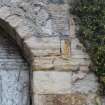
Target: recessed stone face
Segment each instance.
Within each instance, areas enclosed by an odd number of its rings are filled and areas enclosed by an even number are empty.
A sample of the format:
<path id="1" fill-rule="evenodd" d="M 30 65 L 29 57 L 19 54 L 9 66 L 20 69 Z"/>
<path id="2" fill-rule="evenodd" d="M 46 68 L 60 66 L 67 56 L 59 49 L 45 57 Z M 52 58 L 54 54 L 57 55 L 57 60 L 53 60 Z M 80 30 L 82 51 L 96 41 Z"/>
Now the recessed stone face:
<path id="1" fill-rule="evenodd" d="M 86 105 L 86 96 L 84 95 L 78 94 L 80 93 L 75 93 L 73 94 L 57 94 L 53 95 L 55 94 L 50 95 L 52 94 L 42 95 L 37 96 L 39 100 L 37 101 L 39 102 L 34 105 Z"/>

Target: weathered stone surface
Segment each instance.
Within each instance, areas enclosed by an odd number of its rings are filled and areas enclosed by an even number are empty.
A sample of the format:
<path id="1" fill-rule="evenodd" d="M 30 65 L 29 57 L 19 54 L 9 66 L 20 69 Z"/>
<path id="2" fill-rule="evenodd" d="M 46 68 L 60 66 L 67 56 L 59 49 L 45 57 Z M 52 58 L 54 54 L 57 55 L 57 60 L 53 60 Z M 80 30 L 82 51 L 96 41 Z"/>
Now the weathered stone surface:
<path id="1" fill-rule="evenodd" d="M 6 19 L 7 21 L 8 22 L 9 22 L 12 27 L 16 27 L 20 24 L 22 24 L 20 23 L 24 20 L 18 16 L 14 15 L 12 16 L 11 16 Z"/>
<path id="2" fill-rule="evenodd" d="M 94 74 L 90 73 L 88 75 L 84 74 L 86 75 L 79 73 L 78 74 L 74 74 L 75 76 L 71 79 L 75 79 L 77 80 L 73 83 L 72 88 L 72 93 L 73 91 L 87 94 L 90 93 L 96 93 L 98 89 L 98 84 L 97 79 Z M 74 77 L 77 76 L 77 79 Z"/>
<path id="3" fill-rule="evenodd" d="M 26 42 L 27 46 L 30 46 L 28 47 L 34 50 L 32 50 L 34 55 L 35 56 L 40 56 L 55 55 L 60 55 L 60 42 L 59 37 L 40 37 L 42 38 L 38 37 L 32 37 L 28 38 L 26 41 L 25 39 L 25 44 Z"/>
<path id="4" fill-rule="evenodd" d="M 84 66 L 89 66 L 91 62 L 90 59 L 77 58 L 71 58 L 72 62 L 75 64 L 81 65 Z"/>
<path id="5" fill-rule="evenodd" d="M 67 7 L 68 8 L 66 4 L 64 5 L 65 4 L 59 5 L 49 4 L 48 6 L 48 10 L 51 15 L 52 20 L 52 24 L 53 32 L 54 34 L 58 33 L 59 35 L 59 33 L 63 34 L 67 34 L 68 35 L 69 34 L 68 30 L 69 32 L 68 23 L 67 11 Z"/>
<path id="6" fill-rule="evenodd" d="M 70 16 L 69 20 L 70 28 L 70 36 L 71 38 L 75 38 L 76 36 L 76 27 L 74 19 L 75 18 L 71 13 Z"/>
<path id="7" fill-rule="evenodd" d="M 14 38 L 19 46 L 20 46 L 24 53 L 24 55 L 32 66 L 33 72 L 34 70 L 33 77 L 33 81 L 34 99 L 35 105 L 59 105 L 57 104 L 64 105 L 85 105 L 84 99 L 85 101 L 85 98 L 87 102 L 86 105 L 95 105 L 94 102 L 94 98 L 97 94 L 96 92 L 98 89 L 98 83 L 96 78 L 89 70 L 89 66 L 91 62 L 83 46 L 76 37 L 76 31 L 78 28 L 75 23 L 73 19 L 76 18 L 72 15 L 70 15 L 70 19 L 68 19 L 68 0 L 1 0 L 0 3 L 0 27 L 1 27 L 10 35 Z M 8 62 L 6 66 L 7 68 L 11 68 L 9 65 L 11 64 L 8 59 Z M 66 40 L 63 36 L 67 35 Z M 51 95 L 46 96 L 44 95 L 46 94 L 50 94 Z M 12 61 L 14 65 L 15 64 L 13 59 Z M 3 55 L 2 54 L 1 58 L 5 56 Z M 15 65 L 13 69 L 17 67 Z M 45 94 L 43 95 L 40 94 Z M 56 94 L 61 94 L 59 95 Z M 42 101 L 39 100 L 41 99 Z"/>
<path id="8" fill-rule="evenodd" d="M 78 72 L 72 74 L 72 82 L 74 83 L 78 81 L 79 80 L 83 80 L 87 75 L 88 74 L 80 71 L 76 71 Z"/>
<path id="9" fill-rule="evenodd" d="M 38 105 L 86 105 L 86 96 L 78 93 L 73 93 L 75 94 L 48 94 L 42 95 L 44 94 L 39 95 L 35 95 L 37 96 L 34 98 L 38 100 L 33 104 Z"/>
<path id="10" fill-rule="evenodd" d="M 88 59 L 87 61 L 82 59 L 81 60 L 79 59 L 74 59 L 66 58 L 63 56 L 64 57 L 60 56 L 45 56 L 47 57 L 44 56 L 42 57 L 37 57 L 33 58 L 35 59 L 33 63 L 33 71 L 41 71 L 39 70 L 43 71 L 42 70 L 48 71 L 52 70 L 59 71 L 78 71 L 79 70 L 83 72 L 88 73 L 89 71 L 89 66 L 90 62 Z"/>
<path id="11" fill-rule="evenodd" d="M 71 56 L 74 58 L 88 58 L 90 57 L 86 54 L 87 53 L 83 51 L 85 50 L 82 44 L 80 44 L 79 40 L 76 38 L 75 38 L 71 40 Z"/>
<path id="12" fill-rule="evenodd" d="M 3 6 L 5 7 L 1 7 L 0 10 L 0 18 L 3 19 L 7 18 L 10 14 L 10 12 L 9 7 Z"/>
<path id="13" fill-rule="evenodd" d="M 77 64 L 76 62 L 72 62 L 72 60 L 70 59 L 64 58 L 60 56 L 47 56 L 45 57 L 35 57 L 35 59 L 33 65 L 33 71 L 41 71 L 39 70 L 43 71 L 42 70 L 48 71 L 52 70 L 59 71 L 74 71 L 78 70 L 79 65 L 80 66 L 77 61 Z M 87 69 L 85 71 L 83 68 L 82 72 L 84 70 L 85 72 Z"/>
<path id="14" fill-rule="evenodd" d="M 42 71 L 34 71 L 33 74 L 33 81 L 34 79 L 33 84 L 34 95 L 35 94 L 49 94 L 47 93 L 51 94 L 64 93 L 71 93 L 71 73 L 69 72 L 70 73 L 66 72 L 59 72 L 49 71 L 51 72 L 47 71 L 46 72 Z"/>
<path id="15" fill-rule="evenodd" d="M 52 20 L 51 19 L 47 21 L 45 26 L 42 27 L 42 31 L 46 34 L 51 35 L 53 34 L 52 24 Z"/>
<path id="16" fill-rule="evenodd" d="M 28 43 L 29 41 L 30 43 L 31 48 L 36 49 L 45 49 L 46 50 L 47 48 L 51 49 L 50 48 L 54 49 L 53 48 L 59 49 L 60 45 L 60 42 L 59 37 L 35 37 L 33 36 L 28 39 L 24 41 Z"/>
<path id="17" fill-rule="evenodd" d="M 29 28 L 28 26 L 22 25 L 21 26 L 16 28 L 17 33 L 19 34 L 21 39 L 24 39 L 28 37 L 33 35 L 33 33 Z"/>

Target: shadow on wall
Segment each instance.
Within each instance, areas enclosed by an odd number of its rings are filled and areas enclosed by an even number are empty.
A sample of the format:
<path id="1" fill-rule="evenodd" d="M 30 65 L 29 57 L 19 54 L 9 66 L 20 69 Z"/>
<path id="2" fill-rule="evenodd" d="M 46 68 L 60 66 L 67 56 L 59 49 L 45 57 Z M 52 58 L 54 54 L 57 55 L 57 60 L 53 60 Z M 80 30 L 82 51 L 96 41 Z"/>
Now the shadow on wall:
<path id="1" fill-rule="evenodd" d="M 0 27 L 3 31 L 4 29 L 4 32 L 9 36 L 7 37 L 11 37 L 13 39 L 14 43 L 18 45 L 20 49 L 20 50 L 22 53 L 22 54 L 26 60 L 27 60 L 30 65 L 31 65 L 32 61 L 32 58 L 30 56 L 31 52 L 30 54 L 30 50 L 27 46 L 27 45 L 24 44 L 24 39 L 22 39 L 20 35 L 16 32 L 15 27 L 14 29 L 11 25 L 10 27 L 10 24 L 2 19 L 0 19 Z M 28 53 L 27 54 L 27 52 L 28 52 Z"/>

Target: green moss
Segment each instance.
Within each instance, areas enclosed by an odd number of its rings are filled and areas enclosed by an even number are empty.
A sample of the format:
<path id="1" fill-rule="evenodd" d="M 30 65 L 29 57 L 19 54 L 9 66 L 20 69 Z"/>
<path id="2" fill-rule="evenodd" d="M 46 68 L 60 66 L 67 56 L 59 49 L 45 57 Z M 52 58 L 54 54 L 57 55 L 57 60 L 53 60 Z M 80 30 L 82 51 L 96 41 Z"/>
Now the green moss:
<path id="1" fill-rule="evenodd" d="M 92 61 L 93 61 L 94 67 L 93 67 L 96 74 L 99 78 L 100 80 L 100 77 L 105 77 L 105 0 L 78 0 L 74 5 L 71 11 L 69 12 L 77 16 L 78 18 L 76 22 L 80 23 L 79 24 L 79 31 L 77 32 L 77 36 L 86 48 L 88 53 L 89 53 L 90 56 Z M 103 89 L 105 89 L 105 82 L 101 82 L 103 85 Z"/>

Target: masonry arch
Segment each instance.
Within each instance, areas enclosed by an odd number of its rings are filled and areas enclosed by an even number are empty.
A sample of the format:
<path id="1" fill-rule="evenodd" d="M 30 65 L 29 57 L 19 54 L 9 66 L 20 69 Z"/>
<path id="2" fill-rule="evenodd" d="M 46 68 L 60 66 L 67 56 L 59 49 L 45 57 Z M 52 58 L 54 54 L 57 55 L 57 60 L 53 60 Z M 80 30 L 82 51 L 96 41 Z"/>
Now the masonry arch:
<path id="1" fill-rule="evenodd" d="M 31 105 L 31 93 L 30 95 L 31 88 L 31 84 L 32 76 L 30 76 L 31 74 L 32 56 L 30 47 L 24 42 L 24 38 L 22 34 L 19 34 L 16 30 L 16 29 L 11 23 L 13 21 L 9 22 L 7 22 L 6 19 L 2 19 L 2 16 L 0 19 L 0 45 L 1 49 L 0 54 L 1 56 L 0 61 L 1 59 L 0 70 L 0 83 L 1 87 L 0 89 L 3 94 L 0 95 L 0 104 L 5 105 Z"/>
<path id="2" fill-rule="evenodd" d="M 16 26 L 15 28 L 14 25 L 11 23 L 15 23 L 14 20 L 9 22 L 9 21 L 6 20 L 1 18 L 0 16 L 0 28 L 1 28 L 6 32 L 4 33 L 8 33 L 6 34 L 11 37 L 15 42 L 18 46 L 23 54 L 23 55 L 31 66 L 33 59 L 32 60 L 33 57 L 31 53 L 31 48 L 28 44 L 28 43 L 25 42 L 26 35 L 27 37 L 29 33 L 25 33 L 25 34 L 21 32 L 17 32 Z M 21 29 L 26 30 L 24 28 Z M 22 27 L 21 25 L 20 29 Z"/>

